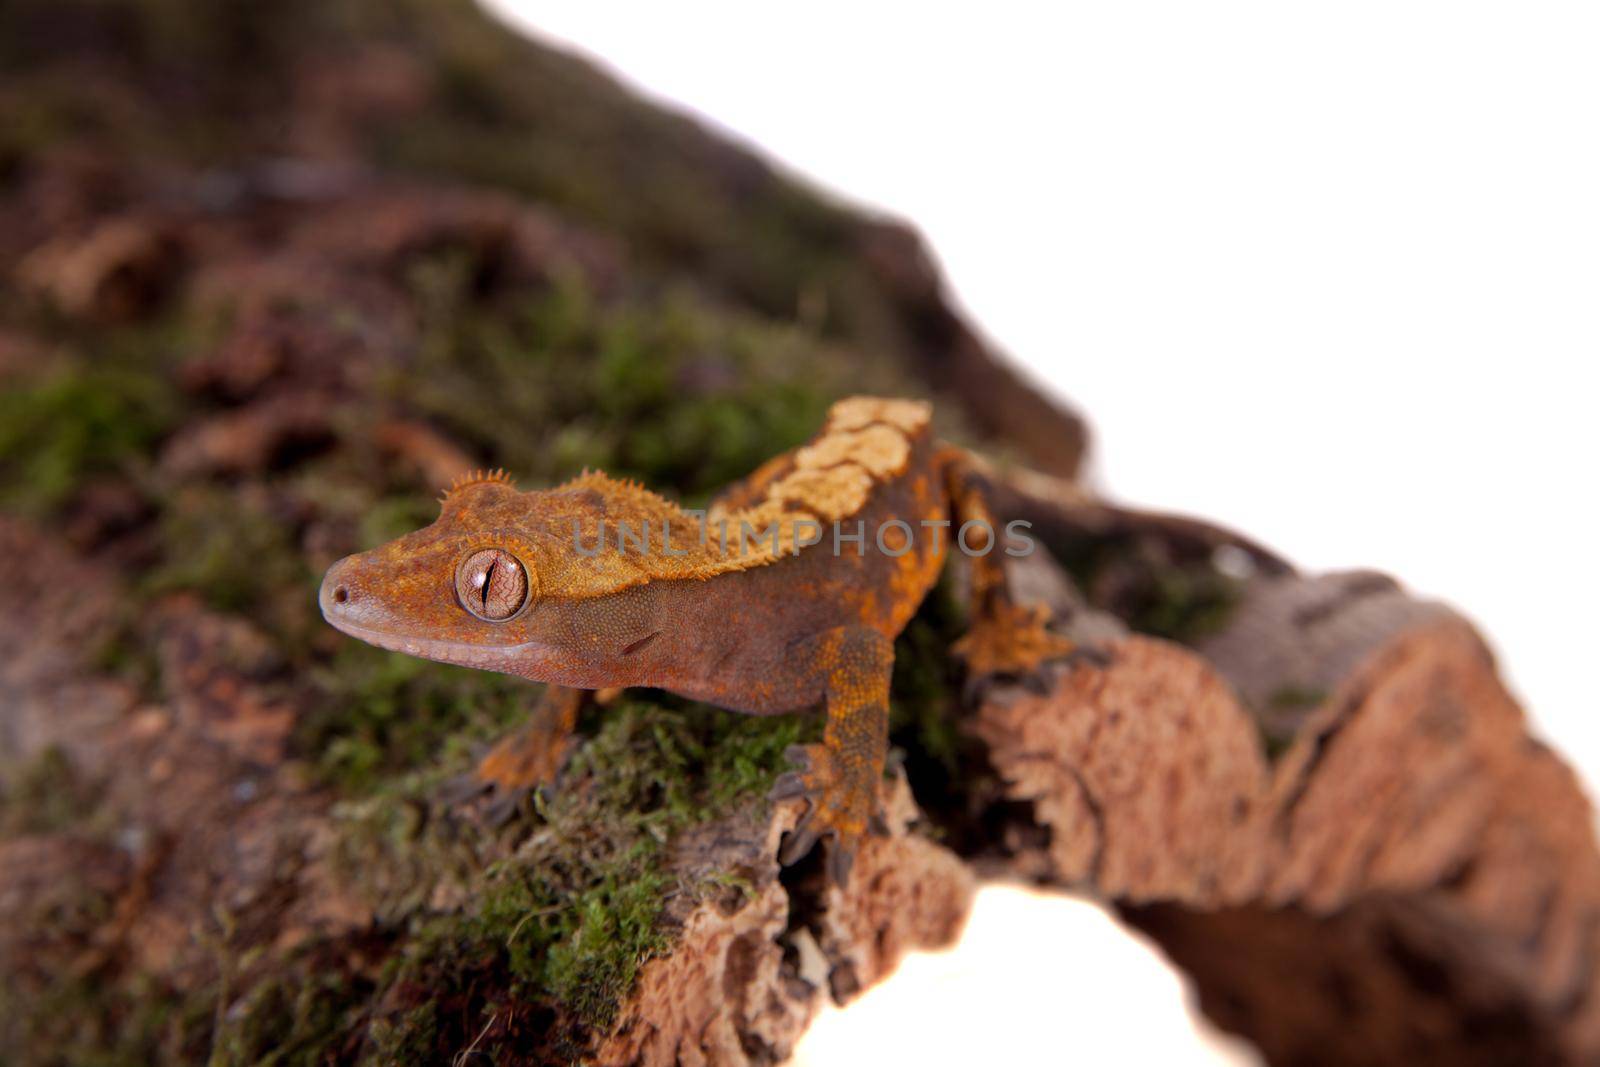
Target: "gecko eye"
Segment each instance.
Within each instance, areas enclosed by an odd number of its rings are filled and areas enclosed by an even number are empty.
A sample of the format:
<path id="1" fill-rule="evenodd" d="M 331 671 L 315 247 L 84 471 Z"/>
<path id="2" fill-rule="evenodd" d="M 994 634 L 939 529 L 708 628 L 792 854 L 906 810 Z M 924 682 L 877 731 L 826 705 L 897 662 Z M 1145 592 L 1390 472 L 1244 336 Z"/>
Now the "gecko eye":
<path id="1" fill-rule="evenodd" d="M 512 554 L 500 549 L 492 548 L 477 551 L 468 556 L 457 569 L 456 588 L 459 601 L 474 616 L 487 621 L 503 621 L 515 615 L 526 600 L 528 584 L 525 568 Z"/>

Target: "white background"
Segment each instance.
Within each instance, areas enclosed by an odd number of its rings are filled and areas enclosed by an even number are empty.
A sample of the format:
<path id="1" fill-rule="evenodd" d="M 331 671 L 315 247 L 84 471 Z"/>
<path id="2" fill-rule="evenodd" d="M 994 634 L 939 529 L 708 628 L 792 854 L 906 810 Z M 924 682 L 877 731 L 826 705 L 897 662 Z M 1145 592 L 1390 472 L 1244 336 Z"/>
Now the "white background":
<path id="1" fill-rule="evenodd" d="M 1123 500 L 1211 516 L 1254 535 L 1312 570 L 1375 565 L 1459 606 L 1483 625 L 1537 725 L 1594 782 L 1600 771 L 1600 708 L 1592 672 L 1600 597 L 1595 571 L 1594 463 L 1600 458 L 1595 366 L 1600 353 L 1600 5 L 1523 2 L 1142 2 L 952 5 L 818 1 L 807 5 L 498 0 L 501 11 L 601 60 L 630 83 L 700 114 L 846 199 L 910 218 L 927 236 L 970 317 L 1042 382 L 1082 406 L 1095 423 L 1097 482 Z M 1084 903 L 986 890 L 959 951 L 911 959 L 893 981 L 813 1028 L 796 1062 L 809 1064 L 1017 1062 L 1199 1063 L 1239 1057 L 1190 1026 L 1176 977 Z"/>

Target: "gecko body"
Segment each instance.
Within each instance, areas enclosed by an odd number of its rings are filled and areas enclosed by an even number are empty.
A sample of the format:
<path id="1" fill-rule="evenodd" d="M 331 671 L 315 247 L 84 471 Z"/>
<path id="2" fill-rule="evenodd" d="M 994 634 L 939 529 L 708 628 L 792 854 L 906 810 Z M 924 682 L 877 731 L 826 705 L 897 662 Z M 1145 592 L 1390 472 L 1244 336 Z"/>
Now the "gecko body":
<path id="1" fill-rule="evenodd" d="M 835 403 L 821 432 L 806 445 L 776 457 L 722 493 L 705 514 L 690 513 L 641 486 L 592 472 L 552 489 L 519 493 L 503 474 L 471 476 L 449 490 L 434 524 L 371 551 L 344 558 L 328 570 L 319 595 L 324 616 L 336 627 L 374 645 L 426 658 L 526 677 L 552 686 L 526 724 L 489 751 L 475 772 L 476 781 L 506 799 L 553 781 L 570 741 L 582 690 L 652 686 L 749 714 L 774 714 L 821 705 L 828 715 L 822 742 L 791 751 L 798 770 L 779 779 L 772 796 L 808 798 L 808 812 L 785 842 L 779 858 L 792 863 L 824 833 L 832 838 L 830 870 L 842 882 L 861 838 L 880 823 L 878 794 L 887 747 L 888 695 L 895 637 L 915 613 L 954 547 L 971 555 L 974 622 L 956 650 L 976 673 L 1025 672 L 1071 646 L 1045 628 L 1045 612 L 1013 605 L 1005 590 L 1000 537 L 969 456 L 933 439 L 927 403 L 859 396 Z"/>

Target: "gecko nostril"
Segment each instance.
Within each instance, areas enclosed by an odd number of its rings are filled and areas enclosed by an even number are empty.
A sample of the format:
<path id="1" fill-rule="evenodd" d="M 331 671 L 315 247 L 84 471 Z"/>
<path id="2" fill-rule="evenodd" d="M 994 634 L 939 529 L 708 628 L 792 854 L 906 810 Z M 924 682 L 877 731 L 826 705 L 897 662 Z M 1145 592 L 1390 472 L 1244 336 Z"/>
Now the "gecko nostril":
<path id="1" fill-rule="evenodd" d="M 348 590 L 343 586 L 337 586 L 333 593 L 333 599 L 336 603 L 343 604 L 347 602 L 349 598 Z"/>

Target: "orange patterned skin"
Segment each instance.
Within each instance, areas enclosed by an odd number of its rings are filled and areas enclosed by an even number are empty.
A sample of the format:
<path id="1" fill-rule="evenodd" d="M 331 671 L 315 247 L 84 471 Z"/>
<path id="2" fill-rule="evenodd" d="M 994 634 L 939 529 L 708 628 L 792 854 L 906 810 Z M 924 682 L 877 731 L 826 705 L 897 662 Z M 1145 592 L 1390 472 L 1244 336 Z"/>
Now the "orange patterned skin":
<path id="1" fill-rule="evenodd" d="M 581 691 L 632 686 L 657 687 L 748 714 L 772 714 L 825 706 L 824 741 L 790 751 L 798 770 L 779 779 L 774 798 L 805 797 L 809 808 L 780 851 L 783 862 L 794 862 L 823 835 L 831 836 L 830 871 L 843 882 L 858 842 L 880 824 L 879 791 L 886 753 L 893 642 L 935 582 L 961 524 L 979 518 L 995 532 L 987 555 L 972 555 L 975 622 L 958 649 L 974 671 L 1024 673 L 1071 646 L 1046 630 L 1044 612 L 1019 609 L 1006 596 L 998 535 L 966 453 L 934 442 L 924 402 L 857 397 L 835 404 L 822 431 L 807 445 L 775 458 L 723 493 L 704 517 L 692 514 L 636 485 L 591 472 L 555 489 L 519 493 L 503 474 L 469 477 L 446 493 L 438 520 L 422 530 L 334 564 L 319 593 L 323 614 L 336 628 L 378 646 L 436 660 L 523 676 L 552 685 L 528 723 L 487 753 L 475 779 L 505 801 L 553 781 L 569 744 Z M 975 552 L 985 546 L 983 527 L 972 527 L 965 544 Z"/>

